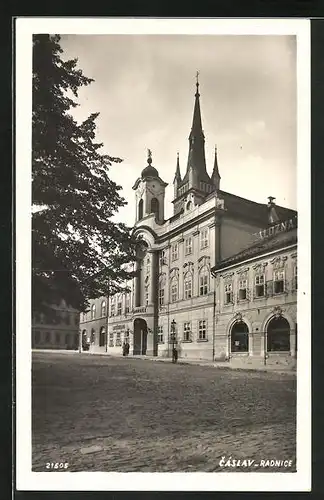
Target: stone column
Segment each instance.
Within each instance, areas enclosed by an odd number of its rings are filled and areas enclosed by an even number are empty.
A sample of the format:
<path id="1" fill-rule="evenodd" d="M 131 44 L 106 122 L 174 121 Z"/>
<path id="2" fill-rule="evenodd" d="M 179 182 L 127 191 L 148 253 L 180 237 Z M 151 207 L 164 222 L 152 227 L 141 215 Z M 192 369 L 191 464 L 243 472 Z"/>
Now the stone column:
<path id="1" fill-rule="evenodd" d="M 159 317 L 158 316 L 159 312 L 158 295 L 158 280 L 159 268 L 158 255 L 158 251 L 151 251 L 151 284 L 150 297 L 150 301 L 153 306 L 153 356 L 158 356 L 158 321 Z"/>
<path id="2" fill-rule="evenodd" d="M 140 275 L 141 269 L 141 262 L 140 260 L 136 260 L 135 266 L 135 270 L 134 287 L 134 298 L 135 304 L 134 302 L 134 307 L 139 307 L 141 304 L 141 299 L 140 301 L 141 293 L 141 279 Z"/>

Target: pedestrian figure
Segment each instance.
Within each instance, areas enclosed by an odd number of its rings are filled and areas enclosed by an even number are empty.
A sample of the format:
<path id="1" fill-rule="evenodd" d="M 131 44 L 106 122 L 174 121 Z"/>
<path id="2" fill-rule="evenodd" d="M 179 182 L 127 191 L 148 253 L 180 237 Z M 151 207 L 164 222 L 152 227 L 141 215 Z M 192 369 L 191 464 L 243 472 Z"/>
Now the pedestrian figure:
<path id="1" fill-rule="evenodd" d="M 128 342 L 129 341 L 126 341 L 125 346 L 125 356 L 128 356 L 130 348 L 130 346 Z"/>
<path id="2" fill-rule="evenodd" d="M 174 347 L 172 351 L 172 362 L 175 363 L 177 362 L 178 356 L 178 352 L 176 348 Z"/>
<path id="3" fill-rule="evenodd" d="M 124 341 L 122 348 L 122 352 L 123 356 L 126 356 L 126 344 Z"/>

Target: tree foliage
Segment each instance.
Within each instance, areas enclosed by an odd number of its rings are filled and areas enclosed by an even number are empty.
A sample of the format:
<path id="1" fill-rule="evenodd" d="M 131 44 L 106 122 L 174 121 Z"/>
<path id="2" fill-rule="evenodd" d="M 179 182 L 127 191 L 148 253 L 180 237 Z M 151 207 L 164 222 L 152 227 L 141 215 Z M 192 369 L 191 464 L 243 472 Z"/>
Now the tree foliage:
<path id="1" fill-rule="evenodd" d="M 33 293 L 34 307 L 39 309 L 42 303 L 50 303 L 62 297 L 69 304 L 83 311 L 87 306 L 87 299 L 102 296 L 121 289 L 131 275 L 124 265 L 134 259 L 135 243 L 130 229 L 123 224 L 114 222 L 111 217 L 127 202 L 120 194 L 121 188 L 109 176 L 109 168 L 114 164 L 119 164 L 123 160 L 101 153 L 102 144 L 96 143 L 96 119 L 99 113 L 93 113 L 80 124 L 74 119 L 71 112 L 78 104 L 76 100 L 80 88 L 89 85 L 93 80 L 84 76 L 81 70 L 77 68 L 77 59 L 63 61 L 59 35 L 35 35 L 33 42 L 33 100 L 32 123 L 32 198 L 33 204 L 32 237 Z"/>

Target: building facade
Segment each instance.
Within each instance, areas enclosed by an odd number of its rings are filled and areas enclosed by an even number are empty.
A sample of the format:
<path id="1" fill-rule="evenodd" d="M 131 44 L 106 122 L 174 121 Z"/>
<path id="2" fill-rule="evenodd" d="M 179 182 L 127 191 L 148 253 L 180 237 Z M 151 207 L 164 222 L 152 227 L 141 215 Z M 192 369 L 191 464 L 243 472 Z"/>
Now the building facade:
<path id="1" fill-rule="evenodd" d="M 260 233 L 259 240 L 255 244 L 233 256 L 218 263 L 212 270 L 217 291 L 216 295 L 215 360 L 228 361 L 235 366 L 249 367 L 267 365 L 291 368 L 296 367 L 297 337 L 297 232 L 296 226 L 297 219 L 293 218 L 283 223 L 277 223 Z"/>
<path id="2" fill-rule="evenodd" d="M 53 304 L 48 307 L 47 313 L 34 311 L 32 315 L 32 348 L 37 349 L 66 349 L 75 350 L 79 348 L 79 311 L 67 305 L 65 301 L 61 300 L 58 304 Z"/>
<path id="3" fill-rule="evenodd" d="M 96 301 L 91 301 L 90 310 L 85 317 L 81 316 L 81 328 L 85 336 L 91 337 L 91 328 L 95 329 L 90 349 L 94 351 L 99 350 L 114 354 L 121 353 L 124 339 L 129 339 L 132 354 L 170 356 L 172 343 L 176 343 L 180 357 L 214 360 L 218 351 L 215 346 L 216 330 L 217 282 L 212 275 L 210 269 L 253 244 L 256 234 L 278 221 L 284 221 L 296 215 L 294 211 L 275 205 L 272 197 L 263 205 L 221 190 L 218 157 L 216 147 L 212 174 L 207 173 L 205 154 L 205 140 L 201 119 L 199 85 L 197 81 L 192 125 L 189 137 L 189 150 L 185 176 L 181 176 L 179 155 L 177 156 L 173 184 L 174 189 L 173 214 L 168 220 L 164 220 L 164 203 L 166 183 L 153 165 L 152 154 L 148 151 L 147 164 L 133 186 L 136 203 L 134 234 L 141 238 L 142 244 L 138 251 L 135 267 L 135 277 L 131 285 L 131 292 L 107 298 L 106 321 L 97 317 L 91 319 L 91 309 Z M 100 345 L 98 329 L 105 326 L 108 332 L 105 347 Z M 96 302 L 96 312 L 101 308 Z"/>

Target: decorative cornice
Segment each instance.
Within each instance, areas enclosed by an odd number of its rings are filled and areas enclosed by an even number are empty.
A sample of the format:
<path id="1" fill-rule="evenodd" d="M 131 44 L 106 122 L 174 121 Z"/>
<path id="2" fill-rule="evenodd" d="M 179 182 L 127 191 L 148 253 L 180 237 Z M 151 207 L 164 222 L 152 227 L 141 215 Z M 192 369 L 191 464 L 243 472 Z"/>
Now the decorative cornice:
<path id="1" fill-rule="evenodd" d="M 228 280 L 233 277 L 234 273 L 235 272 L 227 272 L 229 273 L 221 274 L 220 275 L 224 280 Z"/>
<path id="2" fill-rule="evenodd" d="M 260 262 L 256 264 L 251 267 L 255 270 L 262 268 L 265 269 L 265 268 L 268 264 L 268 262 Z"/>

